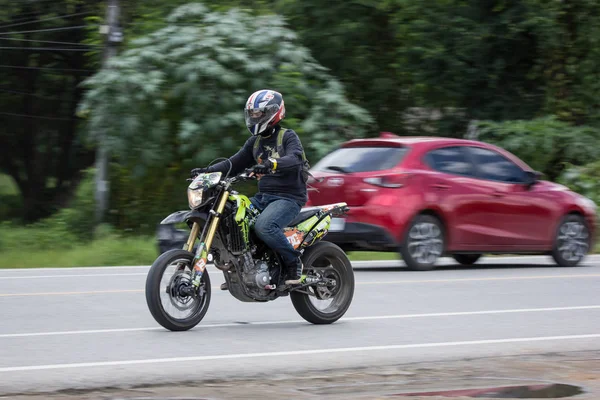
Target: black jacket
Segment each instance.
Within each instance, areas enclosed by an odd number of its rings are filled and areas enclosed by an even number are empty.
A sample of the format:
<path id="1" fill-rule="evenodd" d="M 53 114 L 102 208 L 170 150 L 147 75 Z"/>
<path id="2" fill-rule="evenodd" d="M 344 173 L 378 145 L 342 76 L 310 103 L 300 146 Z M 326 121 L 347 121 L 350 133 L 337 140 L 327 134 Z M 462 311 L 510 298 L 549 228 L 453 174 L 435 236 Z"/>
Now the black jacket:
<path id="1" fill-rule="evenodd" d="M 277 150 L 277 136 L 281 127 L 277 126 L 269 137 L 261 137 L 256 160 L 254 156 L 254 145 L 259 136 L 251 136 L 236 154 L 229 158 L 231 165 L 227 161 L 222 161 L 208 168 L 208 172 L 218 172 L 227 173 L 231 166 L 230 175 L 236 175 L 268 158 L 273 158 L 277 160 L 277 167 L 275 173 L 263 176 L 258 183 L 259 192 L 276 195 L 294 200 L 303 205 L 307 202 L 306 180 L 303 175 L 303 147 L 297 134 L 292 130 L 285 131 L 282 142 L 284 154 L 280 155 Z"/>

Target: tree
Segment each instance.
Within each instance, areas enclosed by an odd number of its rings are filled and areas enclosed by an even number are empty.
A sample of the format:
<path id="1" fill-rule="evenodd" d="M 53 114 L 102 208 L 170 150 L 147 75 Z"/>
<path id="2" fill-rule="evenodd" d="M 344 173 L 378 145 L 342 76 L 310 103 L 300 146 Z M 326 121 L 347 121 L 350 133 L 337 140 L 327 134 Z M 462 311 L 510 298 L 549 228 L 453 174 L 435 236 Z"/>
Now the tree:
<path id="1" fill-rule="evenodd" d="M 407 96 L 405 76 L 399 73 L 397 51 L 400 44 L 396 38 L 393 18 L 395 6 L 377 0 L 329 0 L 326 5 L 320 0 L 272 0 L 271 8 L 284 15 L 297 32 L 302 43 L 309 48 L 319 63 L 330 69 L 347 88 L 349 99 L 369 111 L 376 121 L 371 132 L 375 134 L 380 130 L 403 133 L 403 111 L 415 102 Z"/>
<path id="2" fill-rule="evenodd" d="M 592 0 L 585 0 L 574 2 L 535 0 L 512 2 L 502 0 L 464 1 L 389 0 L 396 8 L 394 24 L 397 39 L 400 45 L 397 49 L 399 74 L 410 78 L 410 93 L 422 107 L 449 109 L 450 124 L 443 127 L 442 134 L 462 136 L 470 119 L 523 120 L 554 114 L 563 120 L 580 124 L 594 122 L 598 117 L 598 95 L 600 88 L 596 79 L 600 66 L 597 43 L 600 39 L 600 4 Z"/>
<path id="3" fill-rule="evenodd" d="M 86 82 L 88 90 L 81 111 L 89 111 L 89 129 L 92 139 L 101 128 L 108 133 L 111 150 L 121 163 L 132 166 L 139 175 L 149 168 L 165 167 L 185 161 L 190 165 L 204 165 L 218 156 L 230 156 L 249 136 L 243 124 L 242 106 L 250 92 L 266 87 L 276 88 L 284 93 L 288 114 L 285 125 L 298 130 L 309 156 L 319 157 L 340 141 L 364 135 L 371 120 L 366 111 L 346 101 L 341 84 L 331 77 L 312 57 L 307 49 L 296 44 L 296 36 L 277 15 L 255 17 L 236 8 L 226 12 L 211 11 L 199 2 L 179 7 L 168 18 L 169 25 L 131 43 L 131 48 L 113 60 L 110 70 L 100 72 Z"/>
<path id="4" fill-rule="evenodd" d="M 0 73 L 0 171 L 11 176 L 18 186 L 22 199 L 24 221 L 30 222 L 47 215 L 55 209 L 57 203 L 63 203 L 68 199 L 80 177 L 80 170 L 92 163 L 92 154 L 77 141 L 78 119 L 75 112 L 83 91 L 80 84 L 89 73 L 91 68 L 89 61 L 95 50 L 94 46 L 87 43 L 87 19 L 95 13 L 95 2 L 80 0 L 53 2 L 26 1 L 10 2 L 0 15 L 0 56 L 1 62 Z"/>
<path id="5" fill-rule="evenodd" d="M 119 227 L 147 231 L 170 209 L 185 205 L 184 190 L 190 167 L 206 165 L 218 157 L 228 157 L 237 151 L 249 136 L 243 120 L 243 107 L 248 96 L 257 89 L 273 88 L 283 93 L 287 112 L 283 125 L 295 130 L 300 135 L 309 160 L 315 160 L 341 141 L 365 135 L 372 122 L 367 112 L 346 100 L 342 85 L 314 60 L 307 49 L 297 44 L 296 35 L 287 28 L 281 17 L 275 15 L 255 16 L 241 10 L 213 11 L 200 3 L 180 6 L 169 15 L 166 26 L 132 41 L 129 48 L 111 61 L 109 69 L 99 72 L 86 82 L 87 91 L 79 113 L 87 115 L 89 139 L 94 140 L 101 128 L 108 136 L 108 145 L 115 161 L 112 170 L 110 220 Z"/>

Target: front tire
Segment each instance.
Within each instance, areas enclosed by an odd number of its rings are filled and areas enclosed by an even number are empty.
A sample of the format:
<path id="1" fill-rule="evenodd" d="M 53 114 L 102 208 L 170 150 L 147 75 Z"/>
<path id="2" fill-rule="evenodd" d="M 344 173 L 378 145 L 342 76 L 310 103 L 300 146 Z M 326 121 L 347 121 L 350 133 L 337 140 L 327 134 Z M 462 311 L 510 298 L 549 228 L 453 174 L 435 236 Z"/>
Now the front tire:
<path id="1" fill-rule="evenodd" d="M 572 214 L 566 216 L 562 219 L 555 235 L 555 239 L 552 251 L 552 256 L 558 266 L 565 267 L 573 267 L 578 265 L 585 257 L 590 250 L 591 242 L 591 237 L 589 229 L 583 217 L 579 215 Z"/>
<path id="2" fill-rule="evenodd" d="M 183 290 L 191 285 L 192 269 L 194 254 L 184 250 L 169 250 L 157 258 L 150 269 L 146 282 L 146 299 L 149 310 L 156 321 L 165 328 L 172 331 L 183 331 L 191 329 L 203 319 L 209 307 L 211 295 L 211 288 L 208 270 L 203 273 L 200 286 L 195 296 L 186 295 Z"/>
<path id="3" fill-rule="evenodd" d="M 310 277 L 320 275 L 331 281 L 335 281 L 335 285 L 310 286 L 306 288 L 311 294 L 292 291 L 290 295 L 292 303 L 299 315 L 307 321 L 314 324 L 331 324 L 343 316 L 351 304 L 353 297 L 355 282 L 352 266 L 347 256 L 341 248 L 331 242 L 322 241 L 308 248 L 302 257 L 304 267 L 303 273 Z M 317 306 L 325 305 L 328 301 L 332 301 L 322 309 Z"/>
<path id="4" fill-rule="evenodd" d="M 443 226 L 439 219 L 434 216 L 425 214 L 420 214 L 414 218 L 409 227 L 402 244 L 400 250 L 401 255 L 409 270 L 421 271 L 432 270 L 435 266 L 435 264 L 444 251 L 444 231 Z"/>

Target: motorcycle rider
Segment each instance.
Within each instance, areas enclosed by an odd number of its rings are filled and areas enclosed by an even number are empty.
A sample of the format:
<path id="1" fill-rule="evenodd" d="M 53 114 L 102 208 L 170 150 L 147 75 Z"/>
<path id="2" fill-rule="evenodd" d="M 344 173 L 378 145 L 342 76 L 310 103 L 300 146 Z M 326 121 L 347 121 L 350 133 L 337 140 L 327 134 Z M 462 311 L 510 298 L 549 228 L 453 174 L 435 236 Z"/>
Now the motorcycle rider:
<path id="1" fill-rule="evenodd" d="M 300 258 L 301 253 L 294 248 L 282 231 L 298 214 L 307 201 L 306 177 L 305 170 L 307 164 L 301 142 L 297 134 L 292 129 L 284 129 L 280 136 L 282 128 L 280 122 L 285 118 L 285 108 L 282 94 L 273 90 L 265 89 L 254 92 L 248 99 L 244 108 L 245 121 L 251 136 L 239 151 L 228 159 L 206 168 L 196 168 L 191 171 L 193 177 L 201 173 L 219 172 L 226 173 L 231 169 L 230 174 L 236 175 L 251 167 L 258 180 L 258 193 L 250 199 L 253 205 L 261 211 L 254 225 L 254 231 L 264 243 L 279 254 L 284 264 L 284 283 L 288 285 L 301 284 L 302 264 Z M 226 290 L 227 286 L 225 282 L 220 288 Z"/>

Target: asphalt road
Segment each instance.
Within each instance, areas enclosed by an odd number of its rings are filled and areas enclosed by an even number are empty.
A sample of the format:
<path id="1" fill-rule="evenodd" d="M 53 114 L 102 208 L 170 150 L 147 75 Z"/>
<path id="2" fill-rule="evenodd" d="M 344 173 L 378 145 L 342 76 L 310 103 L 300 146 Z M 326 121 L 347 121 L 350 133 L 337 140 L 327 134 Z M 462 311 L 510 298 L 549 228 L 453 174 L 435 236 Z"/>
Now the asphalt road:
<path id="1" fill-rule="evenodd" d="M 211 268 L 213 295 L 210 308 L 204 320 L 193 330 L 180 333 L 166 331 L 156 324 L 147 309 L 143 290 L 148 267 L 112 267 L 60 269 L 0 270 L 0 395 L 8 393 L 174 382 L 233 376 L 260 376 L 345 367 L 387 365 L 420 361 L 557 351 L 600 350 L 600 256 L 591 256 L 581 267 L 566 269 L 554 267 L 546 257 L 484 259 L 475 267 L 463 268 L 446 259 L 441 262 L 442 267 L 430 272 L 412 272 L 393 262 L 355 262 L 356 286 L 353 304 L 344 318 L 330 326 L 314 326 L 303 321 L 296 313 L 287 297 L 268 304 L 242 303 L 217 288 L 223 279 L 219 272 Z"/>

